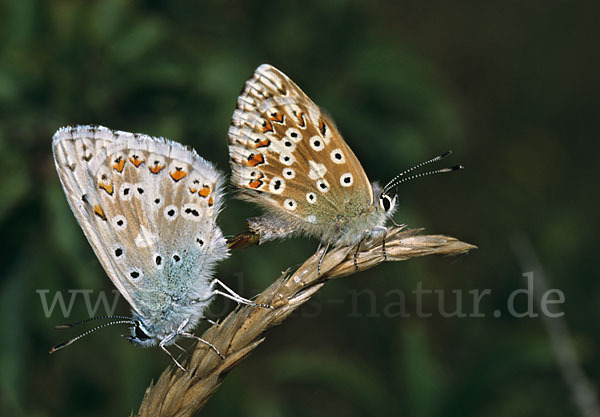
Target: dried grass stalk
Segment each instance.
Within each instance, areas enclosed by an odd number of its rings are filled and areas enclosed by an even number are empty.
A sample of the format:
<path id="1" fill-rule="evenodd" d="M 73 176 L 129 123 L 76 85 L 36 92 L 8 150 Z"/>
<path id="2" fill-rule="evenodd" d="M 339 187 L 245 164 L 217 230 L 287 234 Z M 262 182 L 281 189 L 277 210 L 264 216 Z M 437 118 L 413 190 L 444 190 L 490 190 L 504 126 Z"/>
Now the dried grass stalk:
<path id="1" fill-rule="evenodd" d="M 201 337 L 213 343 L 226 358 L 221 359 L 202 343 L 198 343 L 190 359 L 184 365 L 189 372 L 184 372 L 170 365 L 154 385 L 148 386 L 137 416 L 176 416 L 180 417 L 195 415 L 216 391 L 227 372 L 243 359 L 265 339 L 261 335 L 266 329 L 283 321 L 296 309 L 310 299 L 328 280 L 353 274 L 373 267 L 385 261 L 400 261 L 427 255 L 456 255 L 463 254 L 477 247 L 443 235 L 419 235 L 420 230 L 404 230 L 396 227 L 390 231 L 385 240 L 386 256 L 384 260 L 381 239 L 363 243 L 357 257 L 358 271 L 354 264 L 355 248 L 345 247 L 332 250 L 323 259 L 320 276 L 317 272 L 318 261 L 323 249 L 312 256 L 291 275 L 286 271 L 256 298 L 257 303 L 270 304 L 274 309 L 245 306 L 240 306 L 232 312 L 219 324 L 214 324 Z"/>

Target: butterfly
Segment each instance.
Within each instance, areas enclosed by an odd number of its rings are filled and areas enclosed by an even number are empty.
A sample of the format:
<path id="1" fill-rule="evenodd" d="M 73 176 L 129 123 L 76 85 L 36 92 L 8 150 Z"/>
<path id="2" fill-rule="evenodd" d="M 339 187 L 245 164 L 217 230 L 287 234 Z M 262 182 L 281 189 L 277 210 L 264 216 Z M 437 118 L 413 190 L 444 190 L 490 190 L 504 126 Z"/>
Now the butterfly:
<path id="1" fill-rule="evenodd" d="M 111 316 L 119 320 L 109 324 L 127 324 L 131 326 L 130 342 L 143 347 L 157 345 L 171 357 L 177 366 L 184 369 L 165 347 L 176 343 L 179 336 L 201 340 L 221 355 L 213 345 L 191 333 L 215 295 L 222 295 L 241 303 L 254 304 L 235 293 L 219 280 L 212 277 L 216 264 L 229 256 L 227 245 L 216 219 L 223 205 L 223 176 L 212 164 L 201 157 L 193 150 L 171 140 L 113 130 L 100 126 L 61 127 L 54 135 L 52 143 L 55 165 L 69 204 L 79 224 L 110 279 L 131 306 L 132 317 Z M 88 332 L 51 349 L 51 353 L 85 336 Z"/>
<path id="2" fill-rule="evenodd" d="M 404 180 L 403 175 L 421 166 L 444 158 L 446 153 L 403 172 L 382 188 L 377 182 L 370 182 L 360 162 L 342 137 L 332 120 L 286 75 L 272 66 L 264 64 L 257 68 L 253 75 L 246 83 L 237 101 L 228 134 L 232 181 L 239 191 L 239 198 L 253 202 L 266 209 L 267 214 L 247 220 L 249 230 L 257 237 L 258 243 L 299 235 L 306 235 L 317 238 L 324 244 L 328 247 L 359 245 L 366 238 L 385 237 L 387 220 L 391 219 L 396 209 L 396 195 L 391 196 L 391 190 Z"/>

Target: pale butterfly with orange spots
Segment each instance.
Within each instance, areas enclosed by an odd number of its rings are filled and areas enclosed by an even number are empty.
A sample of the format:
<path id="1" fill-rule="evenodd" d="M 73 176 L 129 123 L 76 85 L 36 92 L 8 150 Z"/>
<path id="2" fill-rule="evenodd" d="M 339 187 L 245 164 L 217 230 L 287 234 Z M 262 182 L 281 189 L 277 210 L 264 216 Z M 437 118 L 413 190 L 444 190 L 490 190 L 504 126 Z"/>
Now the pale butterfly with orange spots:
<path id="1" fill-rule="evenodd" d="M 401 173 L 384 187 L 371 183 L 359 161 L 342 137 L 332 120 L 287 76 L 272 66 L 264 64 L 257 68 L 253 75 L 246 83 L 237 101 L 228 135 L 233 184 L 240 190 L 239 197 L 258 204 L 267 210 L 267 214 L 247 220 L 250 232 L 256 236 L 259 244 L 272 240 L 303 234 L 317 238 L 328 247 L 359 245 L 366 238 L 384 237 L 383 249 L 385 257 L 386 221 L 391 218 L 396 208 L 396 196 L 390 193 L 399 183 L 409 178 L 405 174 L 428 163 L 438 161 L 451 153 L 447 152 Z M 451 171 L 462 167 L 458 166 L 425 173 L 418 176 Z M 233 240 L 232 247 L 244 243 Z"/>
<path id="2" fill-rule="evenodd" d="M 53 137 L 53 151 L 56 168 L 70 207 L 110 279 L 131 306 L 133 317 L 109 316 L 92 318 L 77 324 L 99 319 L 113 320 L 53 348 L 51 354 L 97 329 L 113 324 L 125 324 L 131 327 L 130 342 L 145 347 L 157 345 L 172 358 L 178 367 L 184 369 L 166 348 L 182 337 L 199 340 L 221 355 L 215 346 L 191 333 L 215 295 L 222 295 L 240 303 L 257 305 L 238 295 L 219 280 L 212 277 L 216 264 L 229 256 L 226 242 L 216 220 L 223 203 L 222 187 L 223 177 L 211 163 L 202 158 L 193 150 L 171 140 L 113 130 L 100 126 L 77 126 L 60 128 Z"/>

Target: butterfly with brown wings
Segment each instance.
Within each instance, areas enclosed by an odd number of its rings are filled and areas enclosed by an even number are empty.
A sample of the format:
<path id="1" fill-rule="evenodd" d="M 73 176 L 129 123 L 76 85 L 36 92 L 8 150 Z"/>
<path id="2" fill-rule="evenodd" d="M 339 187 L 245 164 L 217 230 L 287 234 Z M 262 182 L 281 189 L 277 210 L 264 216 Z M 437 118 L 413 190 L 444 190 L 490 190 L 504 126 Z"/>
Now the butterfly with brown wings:
<path id="1" fill-rule="evenodd" d="M 390 193 L 400 183 L 416 177 L 461 169 L 461 165 L 406 177 L 407 173 L 426 164 L 438 161 L 451 154 L 445 153 L 402 172 L 382 188 L 377 182 L 371 183 L 358 159 L 344 140 L 331 119 L 286 75 L 272 66 L 264 64 L 257 68 L 253 75 L 246 83 L 238 99 L 229 131 L 229 148 L 232 171 L 232 183 L 239 189 L 239 198 L 256 203 L 266 209 L 267 214 L 247 220 L 249 232 L 238 235 L 230 241 L 230 247 L 240 247 L 300 235 L 315 237 L 328 248 L 342 246 L 359 245 L 364 239 L 385 236 L 387 219 L 391 220 L 396 208 L 396 196 Z"/>

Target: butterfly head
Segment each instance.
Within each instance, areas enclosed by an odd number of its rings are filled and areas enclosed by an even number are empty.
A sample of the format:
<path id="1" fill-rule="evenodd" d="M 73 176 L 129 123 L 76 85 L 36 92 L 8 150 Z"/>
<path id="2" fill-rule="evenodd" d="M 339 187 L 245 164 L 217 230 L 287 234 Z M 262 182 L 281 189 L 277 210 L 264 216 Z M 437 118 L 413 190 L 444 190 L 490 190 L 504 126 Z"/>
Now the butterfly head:
<path id="1" fill-rule="evenodd" d="M 156 345 L 158 341 L 157 336 L 145 326 L 142 320 L 136 319 L 133 324 L 131 328 L 131 335 L 127 339 L 132 343 L 139 346 L 144 347 L 148 347 Z"/>
<path id="2" fill-rule="evenodd" d="M 165 334 L 171 333 L 168 331 L 160 332 L 162 323 L 159 323 L 155 320 L 146 320 L 134 310 L 132 310 L 131 334 L 126 339 L 133 344 L 142 347 L 150 347 L 156 345 L 165 338 Z"/>
<path id="3" fill-rule="evenodd" d="M 397 194 L 392 195 L 389 190 L 386 190 L 380 186 L 376 181 L 372 185 L 374 201 L 377 205 L 375 209 L 388 217 L 392 217 L 396 210 Z"/>

